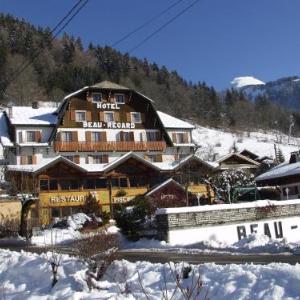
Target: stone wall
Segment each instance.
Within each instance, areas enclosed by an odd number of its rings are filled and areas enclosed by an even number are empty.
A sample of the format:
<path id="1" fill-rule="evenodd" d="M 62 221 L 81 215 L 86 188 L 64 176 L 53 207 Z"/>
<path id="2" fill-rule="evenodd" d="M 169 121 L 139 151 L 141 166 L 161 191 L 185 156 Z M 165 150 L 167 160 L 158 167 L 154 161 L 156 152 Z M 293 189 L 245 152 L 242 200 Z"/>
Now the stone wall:
<path id="1" fill-rule="evenodd" d="M 300 203 L 290 204 L 285 205 L 281 202 L 278 206 L 273 202 L 264 206 L 255 206 L 255 202 L 253 202 L 253 207 L 237 208 L 220 210 L 221 209 L 212 210 L 211 205 L 209 210 L 205 211 L 194 211 L 192 206 L 190 212 L 172 212 L 160 213 L 156 215 L 156 219 L 158 227 L 158 239 L 167 240 L 169 230 L 196 228 L 210 226 L 215 226 L 225 224 L 232 224 L 253 221 L 273 219 L 296 216 L 300 216 Z"/>

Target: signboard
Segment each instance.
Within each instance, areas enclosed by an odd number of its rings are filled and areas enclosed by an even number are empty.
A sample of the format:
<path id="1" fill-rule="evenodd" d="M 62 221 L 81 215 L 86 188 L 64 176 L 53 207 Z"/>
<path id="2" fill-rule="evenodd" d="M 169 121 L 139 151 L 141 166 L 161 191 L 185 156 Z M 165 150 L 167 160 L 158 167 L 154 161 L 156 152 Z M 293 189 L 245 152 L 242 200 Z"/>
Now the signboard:
<path id="1" fill-rule="evenodd" d="M 87 196 L 85 195 L 60 195 L 58 196 L 51 196 L 49 200 L 51 201 L 49 202 L 53 204 L 56 203 L 73 203 L 84 202 Z"/>
<path id="2" fill-rule="evenodd" d="M 135 127 L 135 123 L 127 122 L 117 122 L 113 121 L 107 122 L 101 122 L 83 121 L 82 124 L 83 124 L 83 128 L 99 128 L 118 129 L 134 129 Z"/>
<path id="3" fill-rule="evenodd" d="M 226 224 L 215 226 L 206 226 L 190 228 L 185 228 L 173 230 L 169 230 L 168 235 L 168 242 L 172 244 L 191 244 L 207 240 L 212 240 L 230 244 L 235 243 L 252 234 L 266 235 L 273 239 L 281 239 L 285 238 L 288 242 L 295 242 L 299 241 L 300 231 L 300 217 L 289 217 L 285 218 L 278 218 L 267 220 L 262 220 L 254 222 L 246 222 L 235 224 Z"/>

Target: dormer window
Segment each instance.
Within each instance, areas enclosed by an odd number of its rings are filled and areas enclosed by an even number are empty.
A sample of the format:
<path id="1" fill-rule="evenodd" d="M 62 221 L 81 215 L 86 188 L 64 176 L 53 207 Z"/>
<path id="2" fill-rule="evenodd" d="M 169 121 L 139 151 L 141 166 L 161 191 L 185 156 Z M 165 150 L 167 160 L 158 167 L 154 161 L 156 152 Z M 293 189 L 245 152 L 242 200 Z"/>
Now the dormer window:
<path id="1" fill-rule="evenodd" d="M 115 94 L 115 100 L 117 104 L 125 104 L 125 99 L 124 94 Z"/>
<path id="2" fill-rule="evenodd" d="M 102 94 L 100 93 L 92 93 L 92 101 L 96 103 L 99 102 L 103 101 L 102 100 Z"/>

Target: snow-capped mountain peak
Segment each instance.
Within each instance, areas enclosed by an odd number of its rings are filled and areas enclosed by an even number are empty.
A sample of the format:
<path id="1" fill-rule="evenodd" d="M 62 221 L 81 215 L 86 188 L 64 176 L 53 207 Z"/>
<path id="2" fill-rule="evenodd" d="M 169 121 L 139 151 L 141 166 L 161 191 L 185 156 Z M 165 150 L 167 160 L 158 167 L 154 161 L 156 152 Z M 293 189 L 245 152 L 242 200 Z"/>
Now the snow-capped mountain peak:
<path id="1" fill-rule="evenodd" d="M 231 82 L 232 87 L 238 89 L 242 88 L 246 86 L 260 85 L 264 85 L 266 84 L 262 81 L 254 77 L 250 76 L 245 76 L 241 77 L 238 77 L 234 78 Z"/>

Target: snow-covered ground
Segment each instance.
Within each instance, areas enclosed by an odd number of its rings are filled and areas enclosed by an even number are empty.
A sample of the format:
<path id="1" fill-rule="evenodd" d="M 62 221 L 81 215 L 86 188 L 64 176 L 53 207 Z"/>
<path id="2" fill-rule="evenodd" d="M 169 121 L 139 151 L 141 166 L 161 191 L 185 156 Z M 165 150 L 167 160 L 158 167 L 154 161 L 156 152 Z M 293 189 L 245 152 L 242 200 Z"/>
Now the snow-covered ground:
<path id="1" fill-rule="evenodd" d="M 102 279 L 94 284 L 98 287 L 89 291 L 85 276 L 87 268 L 86 264 L 75 258 L 65 255 L 61 255 L 61 265 L 58 269 L 58 283 L 51 289 L 51 282 L 52 276 L 50 262 L 52 254 L 48 253 L 40 255 L 23 252 L 19 253 L 6 250 L 0 250 L 0 294 L 2 298 L 8 300 L 41 299 L 147 299 L 145 294 L 151 299 L 162 299 L 162 293 L 168 291 L 169 298 L 176 289 L 176 299 L 184 299 L 176 285 L 175 277 L 178 273 L 180 285 L 184 288 L 192 287 L 192 279 L 200 278 L 200 296 L 196 299 L 203 299 L 207 293 L 207 299 L 239 299 L 300 299 L 300 265 L 279 264 L 257 265 L 250 264 L 240 265 L 217 265 L 212 263 L 197 265 L 191 265 L 191 271 L 187 279 L 182 279 L 182 268 L 188 264 L 155 264 L 147 262 L 142 262 L 131 263 L 127 261 L 114 261 Z"/>
<path id="2" fill-rule="evenodd" d="M 261 157 L 266 156 L 273 158 L 275 157 L 274 144 L 276 143 L 281 150 L 286 160 L 288 160 L 291 152 L 299 150 L 300 144 L 300 138 L 291 137 L 288 145 L 288 136 L 277 132 L 239 132 L 241 133 L 226 132 L 222 130 L 214 129 L 200 126 L 196 126 L 192 133 L 192 136 L 195 143 L 201 146 L 196 153 L 203 159 L 209 161 L 215 160 L 233 151 L 234 144 L 239 151 L 246 149 L 256 154 Z"/>

